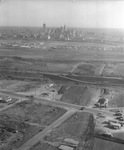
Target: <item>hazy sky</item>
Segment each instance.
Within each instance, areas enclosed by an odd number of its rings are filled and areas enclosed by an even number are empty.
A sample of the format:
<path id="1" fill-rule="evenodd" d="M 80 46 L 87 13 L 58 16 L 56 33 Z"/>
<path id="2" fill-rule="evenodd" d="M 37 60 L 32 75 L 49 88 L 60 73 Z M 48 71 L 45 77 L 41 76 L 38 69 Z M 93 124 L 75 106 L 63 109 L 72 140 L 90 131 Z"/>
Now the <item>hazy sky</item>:
<path id="1" fill-rule="evenodd" d="M 40 26 L 45 22 L 48 26 L 60 26 L 66 24 L 67 27 L 93 27 L 98 28 L 96 27 L 102 28 L 106 27 L 107 28 L 124 28 L 124 4 L 123 0 L 71 0 L 1 0 L 0 5 L 0 26 L 8 25 L 9 26 Z"/>

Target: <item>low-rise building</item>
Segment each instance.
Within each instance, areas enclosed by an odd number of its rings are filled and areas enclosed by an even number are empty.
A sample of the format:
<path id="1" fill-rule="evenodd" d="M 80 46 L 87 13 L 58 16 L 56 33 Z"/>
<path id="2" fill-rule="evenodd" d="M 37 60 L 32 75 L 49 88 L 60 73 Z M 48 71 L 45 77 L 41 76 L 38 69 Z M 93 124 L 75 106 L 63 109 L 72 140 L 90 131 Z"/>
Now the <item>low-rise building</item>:
<path id="1" fill-rule="evenodd" d="M 60 145 L 59 150 L 74 150 L 74 148 L 64 145 Z"/>

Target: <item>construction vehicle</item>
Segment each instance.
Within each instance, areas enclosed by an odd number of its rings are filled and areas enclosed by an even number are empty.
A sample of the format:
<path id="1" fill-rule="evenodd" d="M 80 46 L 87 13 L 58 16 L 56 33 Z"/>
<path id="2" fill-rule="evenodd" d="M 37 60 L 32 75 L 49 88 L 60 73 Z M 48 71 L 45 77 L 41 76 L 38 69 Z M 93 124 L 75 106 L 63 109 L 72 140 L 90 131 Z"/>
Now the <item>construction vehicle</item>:
<path id="1" fill-rule="evenodd" d="M 97 113 L 98 118 L 99 117 L 101 117 L 105 118 L 105 115 L 102 113 L 101 112 Z"/>
<path id="2" fill-rule="evenodd" d="M 122 116 L 122 113 L 118 111 L 118 113 L 117 111 L 114 115 L 118 116 Z"/>
<path id="3" fill-rule="evenodd" d="M 95 106 L 98 107 L 105 107 L 105 109 L 108 105 L 108 99 L 102 98 L 100 98 L 96 104 L 95 102 Z"/>
<path id="4" fill-rule="evenodd" d="M 120 116 L 115 119 L 118 119 L 120 121 L 124 121 L 124 117 L 122 116 Z"/>
<path id="5" fill-rule="evenodd" d="M 114 129 L 120 129 L 121 128 L 121 124 L 119 123 L 109 122 L 109 127 L 113 128 Z"/>
<path id="6" fill-rule="evenodd" d="M 84 110 L 85 108 L 86 107 L 81 107 L 80 110 Z"/>

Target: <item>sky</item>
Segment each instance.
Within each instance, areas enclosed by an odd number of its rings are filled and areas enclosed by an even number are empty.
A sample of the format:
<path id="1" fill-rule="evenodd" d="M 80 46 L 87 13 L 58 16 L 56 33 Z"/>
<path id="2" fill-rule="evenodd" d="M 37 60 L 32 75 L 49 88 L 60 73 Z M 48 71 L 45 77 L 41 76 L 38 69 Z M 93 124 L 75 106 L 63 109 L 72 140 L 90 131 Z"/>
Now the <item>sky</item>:
<path id="1" fill-rule="evenodd" d="M 61 26 L 66 25 L 67 27 L 71 27 L 92 28 L 120 28 L 124 29 L 124 1 L 122 0 L 1 0 L 0 3 L 0 26 L 41 26 L 45 22 L 47 26 L 52 27 L 56 26 Z"/>

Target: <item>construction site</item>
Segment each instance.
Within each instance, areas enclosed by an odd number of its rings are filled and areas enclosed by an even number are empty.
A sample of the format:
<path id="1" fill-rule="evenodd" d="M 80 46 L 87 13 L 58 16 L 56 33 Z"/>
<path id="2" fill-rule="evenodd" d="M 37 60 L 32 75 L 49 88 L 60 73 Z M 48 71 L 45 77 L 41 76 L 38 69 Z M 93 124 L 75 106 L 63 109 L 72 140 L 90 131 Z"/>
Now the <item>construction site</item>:
<path id="1" fill-rule="evenodd" d="M 0 150 L 124 150 L 124 29 L 124 23 L 123 19 L 124 9 L 124 2 L 120 0 L 49 0 L 0 0 Z"/>
<path id="2" fill-rule="evenodd" d="M 58 82 L 46 77 L 43 77 L 40 83 L 36 81 L 15 80 L 9 79 L 5 80 L 1 80 L 0 87 L 1 85 L 0 108 L 0 129 L 1 133 L 0 140 L 0 150 L 38 150 L 42 149 L 47 150 L 93 150 L 100 149 L 96 146 L 101 144 L 98 143 L 104 143 L 103 150 L 107 149 L 111 143 L 111 148 L 116 149 L 123 149 L 124 139 L 124 126 L 123 97 L 123 91 L 122 87 L 118 88 L 94 85 L 90 85 L 85 83 L 83 84 L 79 82 L 79 85 L 72 80 L 65 84 L 64 79 L 65 76 L 63 76 L 63 80 L 58 80 Z"/>
<path id="3" fill-rule="evenodd" d="M 115 150 L 117 149 L 122 150 L 124 142 L 124 103 L 123 99 L 124 95 L 123 90 L 123 78 L 105 76 L 103 75 L 106 64 L 101 60 L 98 66 L 96 61 L 86 61 L 74 62 L 71 60 L 65 61 L 63 66 L 63 60 L 42 60 L 34 58 L 8 57 L 5 56 L 0 58 L 1 65 L 0 70 L 0 133 L 1 131 L 0 140 L 0 150 L 66 150 L 106 150 L 111 149 Z M 59 69 L 57 71 L 56 65 L 57 61 Z M 103 147 L 99 146 L 104 143 Z M 50 70 L 53 66 L 53 71 Z M 51 67 L 47 67 L 51 65 Z"/>

